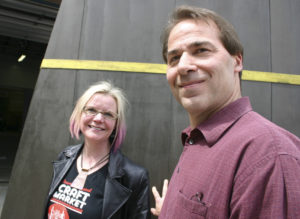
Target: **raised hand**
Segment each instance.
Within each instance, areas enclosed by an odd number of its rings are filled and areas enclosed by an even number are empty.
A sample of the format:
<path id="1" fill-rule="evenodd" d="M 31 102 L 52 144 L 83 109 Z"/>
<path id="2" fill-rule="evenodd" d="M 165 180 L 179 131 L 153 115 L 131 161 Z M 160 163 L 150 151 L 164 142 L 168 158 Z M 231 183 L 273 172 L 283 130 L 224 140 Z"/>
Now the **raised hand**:
<path id="1" fill-rule="evenodd" d="M 152 191 L 155 201 L 155 208 L 151 208 L 151 213 L 156 216 L 159 216 L 167 191 L 168 187 L 168 181 L 169 180 L 165 179 L 163 184 L 162 195 L 161 197 L 155 186 L 152 187 Z"/>

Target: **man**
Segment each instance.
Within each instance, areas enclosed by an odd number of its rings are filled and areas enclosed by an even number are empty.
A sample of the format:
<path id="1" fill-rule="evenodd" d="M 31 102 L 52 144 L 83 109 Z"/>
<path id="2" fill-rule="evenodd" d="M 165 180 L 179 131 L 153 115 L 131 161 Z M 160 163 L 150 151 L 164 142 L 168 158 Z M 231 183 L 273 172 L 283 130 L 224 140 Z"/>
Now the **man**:
<path id="1" fill-rule="evenodd" d="M 191 125 L 182 132 L 183 151 L 170 181 L 168 189 L 165 180 L 162 198 L 154 187 L 153 192 L 156 202 L 156 209 L 152 208 L 152 213 L 164 219 L 217 218 L 300 218 L 300 139 L 269 121 L 253 111 L 249 99 L 241 96 L 240 79 L 243 66 L 243 48 L 231 24 L 215 13 L 206 9 L 181 6 L 174 11 L 163 36 L 163 57 L 167 64 L 167 79 L 174 96 L 187 112 Z M 163 201 L 163 205 L 160 213 L 160 206 Z"/>

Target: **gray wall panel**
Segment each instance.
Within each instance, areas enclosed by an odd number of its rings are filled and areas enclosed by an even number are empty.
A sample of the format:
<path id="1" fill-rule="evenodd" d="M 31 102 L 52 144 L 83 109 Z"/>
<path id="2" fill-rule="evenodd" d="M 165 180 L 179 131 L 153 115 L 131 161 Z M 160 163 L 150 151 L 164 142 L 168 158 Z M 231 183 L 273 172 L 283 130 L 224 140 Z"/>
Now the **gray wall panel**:
<path id="1" fill-rule="evenodd" d="M 254 111 L 258 112 L 259 113 L 263 116 L 271 120 L 272 111 L 271 107 L 272 101 L 271 83 L 260 82 L 246 81 L 242 81 L 242 95 L 245 96 L 249 96 Z"/>
<path id="2" fill-rule="evenodd" d="M 281 73 L 300 74 L 299 68 L 300 52 L 299 54 L 300 46 L 298 42 L 300 38 L 300 27 L 299 23 L 300 15 L 299 13 L 300 9 L 300 1 L 296 0 L 289 0 L 285 1 L 281 0 L 270 0 L 271 10 L 271 21 L 272 63 L 272 71 Z M 300 105 L 300 86 L 273 84 L 272 87 L 273 92 L 272 95 L 272 117 L 274 122 L 291 131 L 298 136 L 300 136 L 300 115 L 299 111 Z"/>
<path id="3" fill-rule="evenodd" d="M 300 115 L 299 111 L 300 107 L 300 86 L 294 86 L 282 84 L 273 84 L 272 95 L 272 113 L 273 121 L 280 126 L 290 131 L 295 135 L 300 136 Z"/>
<path id="4" fill-rule="evenodd" d="M 80 59 L 87 59 L 98 60 L 121 61 L 144 62 L 162 62 L 160 53 L 161 49 L 159 40 L 162 28 L 166 21 L 170 5 L 174 5 L 173 0 L 162 1 L 158 0 L 152 1 L 128 0 L 124 1 L 116 0 L 104 1 L 92 0 L 85 3 L 84 16 L 82 32 L 82 38 L 80 50 Z"/>
<path id="5" fill-rule="evenodd" d="M 269 0 L 262 0 L 252 1 L 245 0 L 241 1 L 238 1 L 239 3 L 233 7 L 236 15 L 231 21 L 234 25 L 240 37 L 242 43 L 244 47 L 244 69 L 250 70 L 261 71 L 271 71 L 271 59 L 270 36 L 270 21 L 269 4 Z M 265 85 L 263 84 L 257 84 L 257 88 Z"/>
<path id="6" fill-rule="evenodd" d="M 130 74 L 128 79 L 123 80 L 126 82 L 126 91 L 131 105 L 128 118 L 128 134 L 124 148 L 124 152 L 134 160 L 140 164 L 147 167 L 149 171 L 151 183 L 153 186 L 161 183 L 161 179 L 167 175 L 169 170 L 168 165 L 170 158 L 169 150 L 170 142 L 169 133 L 171 128 L 170 115 L 171 98 L 163 77 L 161 75 L 151 74 L 146 76 L 141 74 Z"/>
<path id="7" fill-rule="evenodd" d="M 298 21 L 300 20 L 300 0 L 270 0 L 271 12 L 271 27 L 272 59 L 272 71 L 274 72 L 296 74 L 300 74 L 299 68 L 300 52 L 299 54 L 300 46 L 299 42 L 300 36 L 300 26 Z"/>
<path id="8" fill-rule="evenodd" d="M 85 1 L 79 0 L 74 0 L 72 1 L 62 1 L 51 35 L 46 52 L 45 58 L 51 59 L 49 58 L 59 59 L 78 59 L 79 43 L 81 36 L 81 27 L 84 5 Z"/>

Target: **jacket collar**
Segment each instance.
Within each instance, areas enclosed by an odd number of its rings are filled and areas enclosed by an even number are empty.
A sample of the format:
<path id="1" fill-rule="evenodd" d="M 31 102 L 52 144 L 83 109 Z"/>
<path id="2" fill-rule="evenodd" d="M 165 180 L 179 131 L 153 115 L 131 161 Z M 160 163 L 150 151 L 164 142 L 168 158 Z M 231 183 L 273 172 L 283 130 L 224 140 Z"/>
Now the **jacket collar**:
<path id="1" fill-rule="evenodd" d="M 115 151 L 114 152 L 113 149 L 110 152 L 109 162 L 108 171 L 108 176 L 111 178 L 119 178 L 123 176 L 124 175 L 124 171 L 122 167 L 123 156 L 121 152 L 119 150 Z M 66 157 L 71 158 L 76 158 L 82 149 L 84 144 L 84 143 L 67 148 L 64 152 L 63 152 Z"/>
<path id="2" fill-rule="evenodd" d="M 63 152 L 66 157 L 71 158 L 75 156 L 76 158 L 77 156 L 77 154 L 81 152 L 83 145 L 84 144 L 79 144 L 77 145 L 66 148 L 67 149 Z"/>
<path id="3" fill-rule="evenodd" d="M 115 151 L 115 152 L 112 150 L 111 149 L 109 161 L 108 172 L 110 178 L 119 178 L 123 176 L 124 175 L 124 171 L 122 167 L 123 167 L 122 163 L 123 159 L 122 157 L 123 157 L 122 153 L 119 151 Z"/>
<path id="4" fill-rule="evenodd" d="M 131 195 L 132 194 L 132 190 L 128 188 L 124 185 L 122 183 L 122 177 L 125 173 L 124 168 L 123 170 L 124 164 L 124 158 L 122 154 L 119 150 L 115 151 L 111 150 L 110 155 L 110 157 L 108 169 L 108 176 L 106 180 L 104 195 L 103 204 L 102 218 L 106 218 L 109 219 L 124 205 Z"/>

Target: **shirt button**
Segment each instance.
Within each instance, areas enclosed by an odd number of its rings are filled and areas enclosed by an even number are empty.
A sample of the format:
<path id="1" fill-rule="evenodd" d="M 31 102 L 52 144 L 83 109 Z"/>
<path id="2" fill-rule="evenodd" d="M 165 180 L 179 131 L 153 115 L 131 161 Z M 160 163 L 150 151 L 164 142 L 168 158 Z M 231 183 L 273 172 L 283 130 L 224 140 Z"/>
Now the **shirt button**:
<path id="1" fill-rule="evenodd" d="M 195 143 L 194 142 L 193 139 L 189 139 L 188 143 L 191 145 Z"/>

